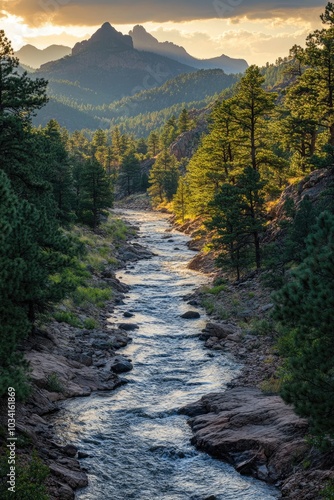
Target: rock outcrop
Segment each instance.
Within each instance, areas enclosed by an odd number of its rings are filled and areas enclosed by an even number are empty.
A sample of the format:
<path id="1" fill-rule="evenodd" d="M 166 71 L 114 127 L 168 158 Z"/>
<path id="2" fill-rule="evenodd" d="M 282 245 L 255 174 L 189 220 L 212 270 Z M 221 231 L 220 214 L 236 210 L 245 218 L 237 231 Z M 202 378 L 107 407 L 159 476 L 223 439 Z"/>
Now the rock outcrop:
<path id="1" fill-rule="evenodd" d="M 307 422 L 296 415 L 291 407 L 287 406 L 279 396 L 269 396 L 262 393 L 259 389 L 247 387 L 237 387 L 228 390 L 224 393 L 212 394 L 203 397 L 199 402 L 184 407 L 181 412 L 193 417 L 190 424 L 194 432 L 193 443 L 196 447 L 232 464 L 240 473 L 273 483 L 284 478 L 293 470 L 294 461 L 304 454 L 307 448 L 304 439 L 308 426 Z"/>
<path id="2" fill-rule="evenodd" d="M 170 147 L 169 150 L 170 154 L 173 154 L 179 162 L 183 158 L 189 159 L 193 156 L 197 149 L 200 143 L 200 141 L 203 135 L 204 134 L 208 133 L 208 127 L 207 116 L 210 112 L 209 108 L 201 111 L 193 110 L 189 113 L 191 119 L 195 119 L 197 123 L 196 127 L 194 129 L 187 131 L 180 135 Z"/>

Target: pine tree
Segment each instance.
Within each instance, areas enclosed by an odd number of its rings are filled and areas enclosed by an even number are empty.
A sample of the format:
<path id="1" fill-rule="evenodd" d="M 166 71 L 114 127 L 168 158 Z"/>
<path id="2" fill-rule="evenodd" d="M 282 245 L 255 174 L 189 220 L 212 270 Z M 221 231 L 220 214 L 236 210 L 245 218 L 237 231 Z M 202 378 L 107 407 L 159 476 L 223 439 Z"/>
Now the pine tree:
<path id="1" fill-rule="evenodd" d="M 190 194 L 189 188 L 186 177 L 180 177 L 179 179 L 177 191 L 173 198 L 173 211 L 178 219 L 182 219 L 180 220 L 184 223 L 186 216 L 189 212 Z"/>
<path id="2" fill-rule="evenodd" d="M 217 104 L 214 109 L 211 116 L 210 133 L 204 136 L 198 149 L 190 160 L 188 165 L 186 178 L 191 194 L 188 212 L 193 215 L 206 215 L 208 205 L 223 184 L 233 180 L 236 174 L 234 160 L 235 156 L 234 139 L 236 132 L 236 128 L 230 113 L 231 109 L 231 104 L 229 100 Z"/>
<path id="3" fill-rule="evenodd" d="M 265 91 L 262 87 L 264 80 L 258 67 L 254 65 L 248 68 L 244 76 L 236 86 L 237 91 L 235 97 L 231 99 L 231 114 L 238 129 L 238 132 L 235 138 L 235 142 L 238 152 L 238 162 L 244 167 L 250 164 L 256 172 L 268 164 L 267 159 L 269 150 L 266 139 L 268 136 L 266 131 L 267 129 L 265 120 L 267 116 L 271 114 L 274 109 L 275 105 L 276 94 Z"/>
<path id="4" fill-rule="evenodd" d="M 174 155 L 170 155 L 166 147 L 159 155 L 154 165 L 151 170 L 149 178 L 150 186 L 148 190 L 155 204 L 161 203 L 165 201 L 171 202 L 177 190 L 178 175 L 178 165 Z"/>
<path id="5" fill-rule="evenodd" d="M 55 201 L 57 205 L 57 217 L 62 223 L 66 223 L 72 220 L 72 206 L 74 202 L 73 195 L 73 185 L 71 168 L 69 156 L 66 147 L 66 143 L 64 143 L 60 126 L 55 120 L 51 120 L 43 130 L 43 135 L 46 140 L 43 141 L 43 146 L 44 162 L 46 166 L 45 171 L 45 177 L 51 184 Z"/>
<path id="6" fill-rule="evenodd" d="M 261 268 L 261 258 L 260 237 L 264 230 L 264 200 L 263 193 L 264 183 L 260 179 L 260 174 L 249 166 L 237 177 L 234 185 L 224 184 L 209 205 L 210 217 L 206 224 L 210 230 L 214 230 L 213 245 L 221 251 L 217 262 L 225 268 L 227 261 L 231 268 L 236 270 L 237 278 L 239 280 L 241 271 L 246 269 L 255 264 L 257 270 Z"/>
<path id="7" fill-rule="evenodd" d="M 133 148 L 130 148 L 124 155 L 121 163 L 120 168 L 118 179 L 118 184 L 120 191 L 121 195 L 129 196 L 134 193 L 140 190 L 141 186 L 141 172 L 140 163 Z"/>
<path id="8" fill-rule="evenodd" d="M 324 28 L 318 29 L 308 35 L 305 49 L 300 49 L 294 54 L 299 63 L 308 69 L 299 78 L 296 84 L 300 91 L 303 95 L 305 100 L 304 109 L 308 109 L 313 108 L 312 115 L 321 125 L 326 127 L 328 131 L 328 144 L 334 149 L 334 14 L 333 16 L 334 8 L 333 3 L 328 2 L 324 14 L 320 15 Z"/>
<path id="9" fill-rule="evenodd" d="M 181 134 L 189 130 L 190 128 L 190 121 L 189 114 L 188 110 L 184 108 L 181 113 L 179 117 L 178 126 L 178 133 Z"/>
<path id="10" fill-rule="evenodd" d="M 151 132 L 148 138 L 148 151 L 151 157 L 155 157 L 157 154 L 159 150 L 159 136 L 155 132 Z"/>
<path id="11" fill-rule="evenodd" d="M 30 79 L 26 72 L 19 74 L 18 70 L 19 60 L 14 57 L 14 53 L 10 43 L 6 37 L 4 31 L 0 29 L 0 168 L 6 172 L 16 190 L 24 197 L 30 196 L 31 200 L 35 199 L 47 186 L 38 171 L 40 151 L 37 146 L 37 142 L 29 130 L 32 115 L 47 102 L 46 91 L 47 82 L 42 79 Z M 37 164 L 36 169 L 32 168 L 33 163 Z"/>
<path id="12" fill-rule="evenodd" d="M 101 222 L 101 218 L 106 214 L 106 209 L 112 207 L 113 201 L 113 195 L 111 181 L 104 169 L 94 157 L 89 159 L 84 163 L 81 176 L 81 192 L 80 194 L 81 220 L 90 226 L 96 231 Z"/>
<path id="13" fill-rule="evenodd" d="M 286 360 L 282 391 L 283 398 L 289 403 L 293 404 L 298 414 L 309 418 L 314 432 L 328 434 L 334 438 L 334 347 L 333 336 L 334 322 L 333 318 L 334 294 L 334 216 L 328 212 L 324 212 L 319 216 L 315 229 L 307 240 L 306 257 L 303 262 L 293 273 L 291 282 L 284 286 L 282 290 L 276 294 L 275 299 L 276 305 L 275 316 L 287 330 L 285 342 L 285 352 Z"/>
<path id="14" fill-rule="evenodd" d="M 209 205 L 211 213 L 210 219 L 206 224 L 209 229 L 215 231 L 212 240 L 213 247 L 220 252 L 217 261 L 218 266 L 230 270 L 235 270 L 237 280 L 240 280 L 241 272 L 249 267 L 251 263 L 251 241 L 247 219 L 242 212 L 243 202 L 242 197 L 242 193 L 238 186 L 229 184 L 224 184 L 216 195 L 214 199 Z"/>
<path id="15" fill-rule="evenodd" d="M 80 248 L 60 230 L 55 219 L 51 220 L 45 211 L 38 210 L 26 200 L 20 200 L 11 187 L 9 179 L 4 172 L 0 170 L 0 313 L 1 317 L 0 334 L 0 359 L 1 373 L 0 377 L 1 393 L 10 385 L 15 385 L 16 380 L 21 386 L 17 388 L 24 392 L 22 356 L 16 352 L 23 339 L 33 330 L 36 314 L 45 311 L 54 303 L 63 299 L 67 293 L 73 289 L 73 283 L 69 277 L 69 270 L 74 269 L 75 263 L 75 257 L 80 253 Z"/>

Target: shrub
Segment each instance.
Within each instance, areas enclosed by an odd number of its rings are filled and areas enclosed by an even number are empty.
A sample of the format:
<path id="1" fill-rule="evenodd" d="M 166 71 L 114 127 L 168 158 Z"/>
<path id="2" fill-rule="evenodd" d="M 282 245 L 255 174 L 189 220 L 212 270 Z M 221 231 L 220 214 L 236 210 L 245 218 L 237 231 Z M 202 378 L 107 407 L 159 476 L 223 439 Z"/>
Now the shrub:
<path id="1" fill-rule="evenodd" d="M 59 378 L 58 374 L 54 372 L 53 372 L 48 375 L 46 383 L 46 387 L 48 391 L 62 393 L 64 392 L 64 387 Z"/>
<path id="2" fill-rule="evenodd" d="M 71 326 L 79 328 L 83 326 L 82 325 L 80 321 L 77 317 L 76 315 L 71 312 L 67 311 L 56 311 L 58 312 L 54 313 L 54 318 L 57 322 L 62 323 L 66 323 L 70 325 Z"/>
<path id="3" fill-rule="evenodd" d="M 271 378 L 264 381 L 260 384 L 260 388 L 263 393 L 270 395 L 275 394 L 279 394 L 281 387 L 281 380 L 274 377 L 271 377 Z"/>
<path id="4" fill-rule="evenodd" d="M 74 302 L 77 306 L 84 306 L 88 304 L 92 304 L 100 308 L 104 307 L 106 301 L 110 300 L 112 296 L 112 291 L 108 288 L 109 289 L 104 289 L 93 287 L 79 287 L 74 294 L 73 298 Z"/>
<path id="5" fill-rule="evenodd" d="M 38 456 L 36 451 L 34 450 L 30 459 L 25 463 L 22 462 L 22 458 L 18 459 L 16 463 L 16 478 L 15 493 L 8 491 L 7 479 L 7 475 L 9 472 L 7 455 L 0 457 L 0 495 L 2 500 L 11 500 L 14 498 L 17 500 L 49 500 L 44 482 L 49 474 L 49 469 L 41 460 Z"/>
<path id="6" fill-rule="evenodd" d="M 89 329 L 87 330 L 92 330 L 96 328 L 98 328 L 99 325 L 97 321 L 93 318 L 88 318 L 84 320 L 84 328 Z"/>
<path id="7" fill-rule="evenodd" d="M 221 291 L 225 291 L 226 289 L 226 285 L 222 284 L 221 285 L 217 285 L 213 287 L 206 290 L 206 293 L 214 295 L 218 295 Z"/>

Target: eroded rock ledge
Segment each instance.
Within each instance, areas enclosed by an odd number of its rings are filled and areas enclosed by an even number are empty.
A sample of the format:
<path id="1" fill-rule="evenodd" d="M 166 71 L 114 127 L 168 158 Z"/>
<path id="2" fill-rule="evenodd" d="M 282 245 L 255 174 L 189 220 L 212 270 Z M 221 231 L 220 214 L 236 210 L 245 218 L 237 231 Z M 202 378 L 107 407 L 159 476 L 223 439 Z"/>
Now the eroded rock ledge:
<path id="1" fill-rule="evenodd" d="M 298 417 L 290 407 L 286 405 L 279 396 L 269 396 L 262 393 L 259 389 L 250 387 L 236 387 L 228 390 L 224 393 L 217 393 L 206 395 L 199 401 L 181 409 L 181 413 L 192 417 L 189 422 L 194 432 L 192 443 L 198 448 L 214 456 L 230 463 L 242 474 L 249 475 L 271 483 L 276 483 L 286 477 L 292 470 L 291 456 L 297 458 L 303 456 L 307 448 L 304 438 L 308 426 L 306 421 Z"/>

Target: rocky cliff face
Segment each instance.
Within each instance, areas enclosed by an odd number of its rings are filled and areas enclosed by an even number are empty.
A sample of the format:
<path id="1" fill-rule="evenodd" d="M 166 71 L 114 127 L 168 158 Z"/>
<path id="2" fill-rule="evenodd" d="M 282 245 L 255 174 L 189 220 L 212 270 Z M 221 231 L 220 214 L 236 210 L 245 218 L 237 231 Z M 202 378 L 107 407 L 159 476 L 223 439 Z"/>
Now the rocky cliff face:
<path id="1" fill-rule="evenodd" d="M 195 119 L 197 123 L 196 127 L 180 135 L 170 147 L 170 154 L 173 154 L 179 162 L 183 158 L 189 159 L 193 156 L 197 149 L 200 143 L 200 141 L 203 135 L 204 134 L 208 133 L 208 123 L 207 118 L 211 110 L 208 108 L 201 110 L 191 110 L 189 113 L 190 119 Z"/>
<path id="2" fill-rule="evenodd" d="M 331 169 L 324 168 L 322 169 L 316 170 L 311 173 L 300 181 L 287 187 L 282 194 L 276 206 L 272 210 L 270 215 L 274 219 L 276 219 L 283 216 L 285 203 L 288 199 L 292 199 L 296 207 L 298 207 L 300 203 L 305 197 L 309 197 L 312 203 L 316 205 L 322 204 L 325 207 L 331 200 L 333 196 L 332 190 L 334 186 L 334 171 Z"/>
<path id="3" fill-rule="evenodd" d="M 307 196 L 314 205 L 324 210 L 333 204 L 334 180 L 334 171 L 331 169 L 324 168 L 314 171 L 298 182 L 290 185 L 283 192 L 277 204 L 272 209 L 269 214 L 271 221 L 268 227 L 264 241 L 269 242 L 281 238 L 284 233 L 281 228 L 281 224 L 282 220 L 286 219 L 285 206 L 287 200 L 292 200 L 297 210 L 302 200 Z"/>

